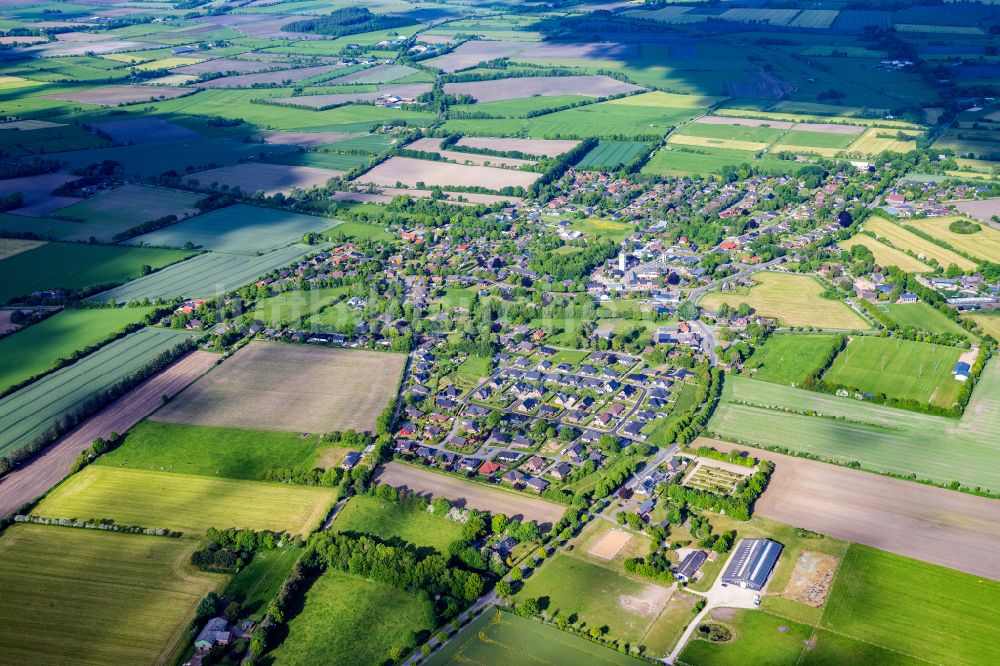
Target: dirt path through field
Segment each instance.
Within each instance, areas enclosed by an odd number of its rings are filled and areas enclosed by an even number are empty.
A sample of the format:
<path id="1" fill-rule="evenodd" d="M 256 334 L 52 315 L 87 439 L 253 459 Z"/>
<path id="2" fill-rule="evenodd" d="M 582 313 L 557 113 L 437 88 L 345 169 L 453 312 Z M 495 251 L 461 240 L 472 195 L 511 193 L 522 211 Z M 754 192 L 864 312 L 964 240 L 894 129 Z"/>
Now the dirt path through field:
<path id="1" fill-rule="evenodd" d="M 860 543 L 891 552 L 1000 581 L 1000 559 L 996 555 L 1000 547 L 1000 501 L 956 492 L 805 459 L 783 455 L 713 440 L 699 440 L 723 451 L 738 449 L 775 462 L 775 470 L 768 488 L 756 504 L 755 511 L 758 515 L 817 532 Z"/>
<path id="2" fill-rule="evenodd" d="M 66 435 L 26 466 L 16 470 L 0 480 L 0 516 L 5 516 L 25 502 L 31 501 L 47 491 L 67 475 L 78 454 L 98 437 L 107 437 L 112 432 L 124 433 L 136 423 L 148 415 L 161 405 L 163 395 L 174 396 L 190 384 L 215 364 L 219 356 L 209 352 L 195 351 L 172 364 L 162 372 L 148 379 Z"/>

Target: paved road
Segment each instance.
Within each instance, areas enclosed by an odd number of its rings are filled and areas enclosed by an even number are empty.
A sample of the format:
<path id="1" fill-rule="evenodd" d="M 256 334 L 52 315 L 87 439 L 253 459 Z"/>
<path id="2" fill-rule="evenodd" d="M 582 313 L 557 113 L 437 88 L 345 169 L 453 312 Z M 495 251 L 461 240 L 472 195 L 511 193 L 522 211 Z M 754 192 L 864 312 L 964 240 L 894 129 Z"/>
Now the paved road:
<path id="1" fill-rule="evenodd" d="M 123 433 L 162 405 L 162 396 L 173 397 L 214 366 L 221 357 L 217 354 L 204 351 L 195 351 L 173 363 L 160 373 L 146 380 L 63 437 L 26 465 L 12 472 L 0 480 L 0 516 L 6 516 L 26 502 L 36 499 L 66 477 L 80 452 L 88 448 L 93 440 L 99 437 L 107 438 L 112 432 Z"/>

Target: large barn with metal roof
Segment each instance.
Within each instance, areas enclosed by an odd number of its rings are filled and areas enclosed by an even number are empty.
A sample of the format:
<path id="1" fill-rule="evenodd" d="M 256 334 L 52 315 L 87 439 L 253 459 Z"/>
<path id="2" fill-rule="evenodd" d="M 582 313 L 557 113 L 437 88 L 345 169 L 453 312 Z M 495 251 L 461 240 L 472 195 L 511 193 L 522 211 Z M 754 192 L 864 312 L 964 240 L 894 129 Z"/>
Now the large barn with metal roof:
<path id="1" fill-rule="evenodd" d="M 746 538 L 737 547 L 729 561 L 722 577 L 723 584 L 736 586 L 757 591 L 763 588 L 775 566 L 782 549 L 782 545 L 770 539 L 754 538 Z"/>

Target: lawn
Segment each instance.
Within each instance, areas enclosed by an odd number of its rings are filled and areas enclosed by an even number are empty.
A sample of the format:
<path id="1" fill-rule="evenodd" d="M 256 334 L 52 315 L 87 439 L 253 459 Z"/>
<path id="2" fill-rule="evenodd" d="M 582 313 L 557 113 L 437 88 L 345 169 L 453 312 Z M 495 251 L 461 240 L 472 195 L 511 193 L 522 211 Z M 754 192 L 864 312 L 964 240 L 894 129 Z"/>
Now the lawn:
<path id="1" fill-rule="evenodd" d="M 146 420 L 133 427 L 118 448 L 97 460 L 95 464 L 110 467 L 138 470 L 150 470 L 235 479 L 256 480 L 260 473 L 276 468 L 311 469 L 324 448 L 317 436 L 303 437 L 296 433 L 186 425 Z"/>
<path id="2" fill-rule="evenodd" d="M 952 377 L 951 371 L 962 352 L 959 348 L 905 340 L 876 337 L 856 337 L 851 339 L 822 378 L 828 384 L 839 385 L 873 394 L 883 394 L 890 398 L 915 401 L 946 408 L 953 407 L 963 384 Z"/>
<path id="3" fill-rule="evenodd" d="M 0 261 L 0 303 L 6 303 L 15 297 L 28 296 L 33 292 L 52 289 L 73 290 L 116 285 L 142 276 L 144 266 L 156 269 L 181 260 L 191 255 L 190 251 L 141 248 L 75 243 L 48 243 L 39 247 L 15 255 Z"/>
<path id="4" fill-rule="evenodd" d="M 140 322 L 153 309 L 149 308 L 102 309 L 72 309 L 64 310 L 36 324 L 0 339 L 0 391 L 52 368 L 59 359 L 68 358 L 77 352 L 99 343 L 129 324 Z"/>
<path id="5" fill-rule="evenodd" d="M 257 552 L 249 564 L 240 570 L 231 580 L 225 590 L 225 597 L 239 601 L 245 613 L 258 621 L 263 617 L 267 605 L 278 591 L 281 585 L 302 553 L 302 549 L 295 547 L 284 548 Z"/>
<path id="6" fill-rule="evenodd" d="M 357 325 L 361 322 L 362 310 L 352 307 L 345 300 L 336 303 L 309 317 L 307 323 L 315 328 L 326 330 L 330 329 L 348 334 L 353 333 Z"/>
<path id="7" fill-rule="evenodd" d="M 572 229 L 583 233 L 589 238 L 593 240 L 605 238 L 616 242 L 620 242 L 635 231 L 635 225 L 625 222 L 620 222 L 608 219 L 592 218 L 578 220 L 574 220 L 571 225 Z"/>
<path id="8" fill-rule="evenodd" d="M 970 333 L 938 310 L 923 302 L 916 303 L 894 303 L 885 305 L 885 311 L 889 318 L 902 328 L 909 327 L 935 334 L 945 334 L 970 337 Z"/>
<path id="9" fill-rule="evenodd" d="M 427 662 L 428 666 L 444 666 L 448 664 L 501 664 L 505 663 L 540 664 L 602 664 L 618 666 L 636 666 L 644 662 L 539 622 L 498 610 L 487 610 L 467 626 L 440 651 L 433 655 Z"/>
<path id="10" fill-rule="evenodd" d="M 470 385 L 476 385 L 483 379 L 489 376 L 492 369 L 492 358 L 470 355 L 458 366 L 457 373 L 458 377 Z"/>
<path id="11" fill-rule="evenodd" d="M 201 533 L 209 527 L 285 531 L 302 535 L 314 529 L 326 515 L 336 496 L 336 489 L 213 478 L 155 471 L 122 469 L 93 465 L 72 476 L 54 489 L 33 512 L 44 517 L 109 518 L 118 523 L 177 530 L 189 534 Z"/>
<path id="12" fill-rule="evenodd" d="M 896 248 L 904 251 L 908 250 L 914 252 L 917 256 L 935 260 L 942 266 L 946 267 L 953 263 L 963 270 L 968 270 L 975 267 L 975 263 L 948 249 L 941 247 L 930 241 L 907 230 L 900 226 L 882 218 L 872 217 L 864 223 L 865 230 L 875 233 L 878 238 L 887 240 Z"/>
<path id="13" fill-rule="evenodd" d="M 460 538 L 462 533 L 462 524 L 424 511 L 419 511 L 364 495 L 359 495 L 351 498 L 338 514 L 331 529 L 338 532 L 355 532 L 372 534 L 386 540 L 398 538 L 418 546 L 432 548 L 443 554 L 447 554 L 449 545 Z"/>
<path id="14" fill-rule="evenodd" d="M 834 351 L 840 343 L 840 336 L 818 335 L 777 334 L 770 336 L 764 344 L 756 349 L 744 366 L 752 371 L 752 375 L 755 379 L 795 386 L 804 382 L 806 378 L 822 370 L 821 364 L 828 354 Z"/>
<path id="15" fill-rule="evenodd" d="M 795 389 L 735 376 L 727 378 L 722 401 L 707 427 L 724 438 L 755 446 L 778 447 L 844 463 L 855 461 L 864 468 L 936 481 L 945 484 L 957 480 L 967 485 L 1000 491 L 1000 364 L 995 360 L 988 365 L 961 420 L 904 411 L 871 403 Z M 809 410 L 825 416 L 806 416 Z M 734 400 L 751 404 L 734 404 Z"/>
<path id="16" fill-rule="evenodd" d="M 877 265 L 882 267 L 895 266 L 907 272 L 917 273 L 924 272 L 932 272 L 930 266 L 898 249 L 885 244 L 865 234 L 858 234 L 837 244 L 844 249 L 850 249 L 856 245 L 862 245 L 871 250 Z"/>
<path id="17" fill-rule="evenodd" d="M 23 447 L 39 437 L 66 415 L 74 413 L 87 401 L 97 394 L 110 388 L 155 360 L 157 356 L 182 344 L 188 336 L 187 332 L 157 328 L 146 328 L 107 345 L 68 366 L 49 374 L 0 400 L 0 455 Z"/>
<path id="18" fill-rule="evenodd" d="M 6 663 L 39 664 L 75 664 L 88 665 L 155 663 L 165 660 L 188 640 L 186 631 L 197 604 L 208 592 L 222 588 L 225 577 L 196 571 L 187 561 L 193 546 L 189 540 L 34 525 L 16 525 L 0 536 L 0 603 L 0 650 Z"/>
<path id="19" fill-rule="evenodd" d="M 336 240 L 342 237 L 363 241 L 367 240 L 384 241 L 391 240 L 394 236 L 387 231 L 383 226 L 372 223 L 351 221 L 338 224 L 324 232 L 324 236 L 330 240 Z"/>
<path id="20" fill-rule="evenodd" d="M 694 617 L 694 607 L 698 597 L 675 590 L 661 614 L 650 628 L 642 642 L 646 647 L 646 654 L 660 658 L 668 656 L 688 625 Z"/>
<path id="21" fill-rule="evenodd" d="M 723 643 L 714 643 L 699 637 L 697 630 L 679 656 L 678 663 L 693 666 L 743 666 L 750 663 L 756 666 L 795 666 L 806 648 L 806 641 L 813 635 L 811 627 L 760 611 L 719 609 L 712 612 L 711 618 L 706 617 L 702 624 L 709 622 L 720 623 L 732 628 L 736 640 Z"/>
<path id="22" fill-rule="evenodd" d="M 767 144 L 776 140 L 786 133 L 783 129 L 761 126 L 748 126 L 732 124 L 715 124 L 694 122 L 685 125 L 678 129 L 677 134 L 681 135 L 714 139 L 762 143 Z"/>
<path id="23" fill-rule="evenodd" d="M 291 325 L 323 309 L 347 292 L 348 287 L 330 287 L 328 288 L 315 288 L 308 290 L 294 290 L 278 294 L 258 301 L 252 312 L 252 317 L 269 324 L 277 324 L 284 322 Z"/>
<path id="24" fill-rule="evenodd" d="M 636 644 L 640 642 L 663 608 L 669 596 L 668 590 L 656 584 L 638 581 L 609 568 L 588 562 L 573 556 L 560 553 L 553 556 L 526 581 L 524 587 L 516 596 L 517 600 L 541 597 L 548 613 L 567 618 L 576 615 L 578 621 L 586 624 L 585 629 L 606 627 L 610 636 Z"/>
<path id="25" fill-rule="evenodd" d="M 307 232 L 322 232 L 332 224 L 327 218 L 299 214 L 281 210 L 238 204 L 202 215 L 138 237 L 128 242 L 141 245 L 181 247 L 190 242 L 194 247 L 223 253 L 242 254 L 253 254 L 276 249 L 301 240 Z"/>
<path id="26" fill-rule="evenodd" d="M 979 312 L 969 313 L 963 315 L 963 319 L 971 320 L 980 326 L 985 333 L 991 336 L 996 340 L 1000 341 L 1000 313 Z"/>
<path id="27" fill-rule="evenodd" d="M 387 662 L 393 647 L 404 647 L 411 633 L 432 629 L 434 625 L 433 612 L 429 602 L 385 584 L 367 580 L 336 571 L 325 571 L 306 593 L 302 610 L 288 621 L 288 633 L 281 645 L 268 655 L 275 665 L 290 664 L 330 664 L 367 666 Z"/>
<path id="28" fill-rule="evenodd" d="M 822 286 L 812 277 L 799 274 L 768 272 L 753 274 L 755 285 L 746 293 L 731 293 L 713 292 L 705 295 L 698 305 L 716 311 L 723 302 L 735 307 L 742 303 L 748 303 L 759 316 L 777 319 L 784 326 L 811 326 L 816 328 L 841 330 L 850 329 L 869 329 L 868 324 L 842 301 L 822 298 Z"/>
<path id="29" fill-rule="evenodd" d="M 856 544 L 849 549 L 836 578 L 821 624 L 822 628 L 932 662 L 963 665 L 1000 663 L 1000 608 L 996 603 L 1000 590 L 1000 583 Z"/>

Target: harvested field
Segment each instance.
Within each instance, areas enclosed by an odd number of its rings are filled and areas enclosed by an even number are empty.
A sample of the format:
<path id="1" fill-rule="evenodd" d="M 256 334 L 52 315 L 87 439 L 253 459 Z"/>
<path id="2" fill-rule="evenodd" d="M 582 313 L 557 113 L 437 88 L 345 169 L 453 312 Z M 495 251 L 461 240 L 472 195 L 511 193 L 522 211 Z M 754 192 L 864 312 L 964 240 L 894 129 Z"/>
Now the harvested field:
<path id="1" fill-rule="evenodd" d="M 20 120 L 0 123 L 0 130 L 11 130 L 30 131 L 42 129 L 48 129 L 60 127 L 65 127 L 66 123 L 57 123 L 41 120 L 25 119 L 27 120 Z"/>
<path id="2" fill-rule="evenodd" d="M 119 86 L 96 88 L 87 90 L 50 94 L 42 98 L 109 107 L 121 104 L 131 104 L 150 101 L 175 98 L 190 94 L 190 90 L 157 86 Z"/>
<path id="3" fill-rule="evenodd" d="M 729 125 L 751 127 L 769 127 L 777 129 L 791 129 L 795 123 L 787 121 L 770 120 L 709 115 L 698 118 L 693 122 L 701 124 L 724 125 Z"/>
<path id="4" fill-rule="evenodd" d="M 992 500 L 805 459 L 763 451 L 712 440 L 701 440 L 722 451 L 741 449 L 774 462 L 775 469 L 765 493 L 755 504 L 755 514 L 802 528 L 984 577 L 1000 581 L 1000 560 L 993 555 L 1000 546 L 1000 502 Z"/>
<path id="5" fill-rule="evenodd" d="M 874 128 L 870 128 L 863 133 L 850 147 L 851 152 L 860 153 L 868 155 L 876 155 L 884 151 L 905 153 L 916 150 L 916 140 L 902 140 L 896 137 L 896 133 L 890 130 Z"/>
<path id="6" fill-rule="evenodd" d="M 588 552 L 590 554 L 603 559 L 612 560 L 632 538 L 631 534 L 623 530 L 615 529 L 606 533 Z"/>
<path id="7" fill-rule="evenodd" d="M 440 69 L 446 73 L 450 73 L 472 67 L 481 62 L 517 55 L 534 44 L 533 42 L 473 40 L 463 43 L 447 54 L 423 61 L 424 65 Z"/>
<path id="8" fill-rule="evenodd" d="M 339 64 L 290 69 L 283 69 L 278 71 L 260 72 L 228 76 L 197 83 L 192 87 L 207 88 L 248 88 L 257 85 L 294 83 L 306 79 L 331 73 L 344 68 L 343 64 Z"/>
<path id="9" fill-rule="evenodd" d="M 968 270 L 975 267 L 975 263 L 952 251 L 942 247 L 911 232 L 899 225 L 879 217 L 873 217 L 863 223 L 864 230 L 873 232 L 878 238 L 888 240 L 896 249 L 913 251 L 920 258 L 933 259 L 946 268 L 951 263 L 957 264 L 962 270 Z"/>
<path id="10" fill-rule="evenodd" d="M 430 198 L 434 192 L 429 189 L 380 188 L 378 193 L 358 192 L 338 192 L 330 197 L 330 201 L 354 201 L 372 203 L 390 203 L 394 197 L 403 195 L 415 198 Z M 464 206 L 483 204 L 490 205 L 495 203 L 506 202 L 512 205 L 522 203 L 522 197 L 459 192 L 443 190 L 442 194 L 446 197 L 442 201 Z"/>
<path id="11" fill-rule="evenodd" d="M 783 596 L 797 602 L 818 608 L 823 606 L 829 593 L 836 572 L 840 562 L 839 558 L 829 554 L 812 551 L 802 551 L 796 563 L 789 582 L 784 591 Z"/>
<path id="12" fill-rule="evenodd" d="M 14 239 L 0 238 L 0 261 L 18 254 L 44 245 L 45 241 L 26 240 Z"/>
<path id="13" fill-rule="evenodd" d="M 849 249 L 857 245 L 862 245 L 871 250 L 877 265 L 883 267 L 893 265 L 907 272 L 919 273 L 932 271 L 931 267 L 902 251 L 881 242 L 864 234 L 859 234 L 837 244 L 842 248 Z"/>
<path id="14" fill-rule="evenodd" d="M 746 141 L 687 135 L 687 134 L 674 133 L 668 139 L 668 143 L 672 144 L 702 147 L 719 148 L 729 150 L 735 150 L 749 152 L 754 152 L 765 150 L 769 144 L 762 142 Z"/>
<path id="15" fill-rule="evenodd" d="M 7 515 L 21 505 L 38 497 L 66 477 L 79 452 L 88 447 L 93 440 L 99 437 L 108 438 L 112 432 L 123 433 L 162 405 L 162 396 L 173 397 L 215 364 L 221 357 L 210 352 L 196 351 L 176 361 L 162 372 L 148 379 L 78 426 L 47 449 L 27 465 L 12 472 L 0 479 L 0 518 Z"/>
<path id="16" fill-rule="evenodd" d="M 541 174 L 529 172 L 481 166 L 468 166 L 402 157 L 393 157 L 356 178 L 356 182 L 392 187 L 400 183 L 409 187 L 418 187 L 418 183 L 422 183 L 426 186 L 479 186 L 496 190 L 506 187 L 529 187 Z"/>
<path id="17" fill-rule="evenodd" d="M 406 356 L 398 354 L 275 343 L 255 342 L 241 349 L 229 359 L 155 414 L 153 420 L 198 425 L 320 433 L 346 430 L 373 431 L 377 417 L 394 396 Z"/>
<path id="18" fill-rule="evenodd" d="M 796 123 L 792 130 L 798 131 L 835 134 L 856 136 L 861 134 L 865 129 L 864 127 L 851 125 L 837 124 L 811 123 Z"/>
<path id="19" fill-rule="evenodd" d="M 535 155 L 547 157 L 555 157 L 576 147 L 580 142 L 576 140 L 561 140 L 539 139 L 510 138 L 474 137 L 464 137 L 457 141 L 458 145 L 474 148 L 502 151 L 515 151 L 530 155 Z"/>
<path id="20" fill-rule="evenodd" d="M 994 215 L 1000 215 L 1000 198 L 991 198 L 993 199 L 951 201 L 946 203 L 953 205 L 960 211 L 982 222 L 989 222 Z"/>
<path id="21" fill-rule="evenodd" d="M 78 201 L 77 198 L 51 195 L 53 190 L 66 183 L 77 180 L 78 176 L 58 172 L 0 180 L 0 197 L 16 192 L 21 192 L 24 198 L 22 206 L 10 212 L 17 214 L 35 217 L 44 216 L 53 211 Z"/>
<path id="22" fill-rule="evenodd" d="M 968 219 L 962 216 L 942 216 L 930 218 L 905 221 L 907 224 L 932 237 L 949 245 L 958 251 L 976 258 L 996 263 L 1000 261 L 1000 230 L 988 224 L 978 224 L 980 230 L 968 229 L 973 233 L 959 233 L 951 229 L 952 223 L 971 223 Z"/>
<path id="23" fill-rule="evenodd" d="M 316 248 L 300 245 L 293 245 L 259 256 L 230 255 L 217 253 L 205 253 L 150 274 L 133 280 L 119 287 L 92 296 L 89 300 L 115 300 L 120 303 L 143 298 L 164 299 L 179 297 L 191 297 L 214 296 L 247 284 L 275 269 L 285 266 L 305 256 L 316 252 Z"/>
<path id="24" fill-rule="evenodd" d="M 210 527 L 231 526 L 243 529 L 286 531 L 292 534 L 306 534 L 317 528 L 330 509 L 337 495 L 336 489 L 208 477 L 166 472 L 127 469 L 93 465 L 70 477 L 56 488 L 33 510 L 33 514 L 50 518 L 73 517 L 108 517 L 120 524 L 159 527 L 180 531 L 188 535 L 198 535 Z"/>
<path id="25" fill-rule="evenodd" d="M 459 164 L 470 164 L 480 166 L 490 165 L 511 168 L 518 168 L 522 166 L 535 164 L 532 160 L 484 155 L 480 155 L 458 151 L 439 149 L 443 139 L 428 137 L 407 144 L 406 149 L 436 154 L 447 160 L 453 161 Z"/>
<path id="26" fill-rule="evenodd" d="M 580 95 L 591 97 L 603 97 L 628 93 L 641 90 L 641 87 L 601 75 L 583 76 L 510 78 L 484 81 L 449 83 L 444 84 L 444 92 L 448 94 L 461 95 L 471 95 L 478 102 L 482 103 L 538 96 Z"/>
<path id="27" fill-rule="evenodd" d="M 158 143 L 176 141 L 190 141 L 202 138 L 198 133 L 190 129 L 164 120 L 156 117 L 139 117 L 93 124 L 93 129 L 109 136 L 114 143 L 123 144 Z"/>
<path id="28" fill-rule="evenodd" d="M 273 98 L 272 102 L 314 109 L 325 109 L 335 106 L 348 104 L 356 102 L 371 102 L 385 95 L 394 95 L 404 98 L 416 97 L 432 89 L 432 83 L 416 83 L 393 86 L 388 86 L 375 91 L 364 91 L 345 93 L 317 94 L 302 95 L 291 97 Z"/>
<path id="29" fill-rule="evenodd" d="M 464 481 L 458 478 L 393 461 L 383 466 L 376 477 L 376 481 L 430 496 L 446 498 L 463 507 L 503 514 L 525 520 L 536 521 L 543 529 L 559 520 L 565 512 L 565 507 L 545 500 L 489 487 L 482 484 Z"/>
<path id="30" fill-rule="evenodd" d="M 105 666 L 109 664 L 171 664 L 170 656 L 189 640 L 186 631 L 199 601 L 210 591 L 220 592 L 227 576 L 198 571 L 188 560 L 193 546 L 190 540 L 35 525 L 15 525 L 0 536 L 0 585 L 5 592 L 0 601 L 0 648 L 7 663 L 34 664 L 77 664 L 81 666 Z"/>
<path id="31" fill-rule="evenodd" d="M 199 172 L 185 177 L 183 181 L 185 185 L 209 189 L 212 183 L 239 189 L 247 193 L 262 191 L 267 197 L 280 192 L 286 194 L 296 188 L 302 189 L 325 184 L 331 179 L 346 172 L 303 166 L 290 166 L 251 162 Z"/>

